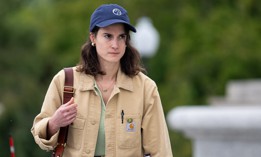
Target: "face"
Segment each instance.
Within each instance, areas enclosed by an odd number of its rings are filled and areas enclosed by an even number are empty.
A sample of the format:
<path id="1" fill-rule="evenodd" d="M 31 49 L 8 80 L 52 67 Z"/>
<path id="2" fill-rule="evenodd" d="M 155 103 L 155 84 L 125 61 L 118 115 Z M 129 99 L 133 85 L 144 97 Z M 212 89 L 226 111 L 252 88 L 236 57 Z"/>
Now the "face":
<path id="1" fill-rule="evenodd" d="M 121 59 L 125 52 L 126 46 L 126 40 L 127 36 L 124 30 L 124 25 L 122 24 L 115 24 L 102 28 L 99 29 L 96 36 L 95 35 L 91 33 L 90 37 L 91 41 L 95 44 L 99 60 L 101 64 L 106 63 L 119 63 Z"/>

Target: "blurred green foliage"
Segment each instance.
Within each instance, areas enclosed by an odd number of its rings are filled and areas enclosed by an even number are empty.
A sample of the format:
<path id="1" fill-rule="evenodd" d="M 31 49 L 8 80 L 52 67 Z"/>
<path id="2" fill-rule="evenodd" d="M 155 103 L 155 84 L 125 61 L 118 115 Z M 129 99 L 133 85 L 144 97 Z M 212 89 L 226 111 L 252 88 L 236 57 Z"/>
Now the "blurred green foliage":
<path id="1" fill-rule="evenodd" d="M 260 51 L 261 45 L 261 1 L 255 0 L 163 0 L 116 0 L 108 1 L 58 0 L 54 1 L 48 0 L 10 0 L 6 1 L 0 0 L 0 101 L 5 109 L 0 116 L 0 156 L 9 156 L 8 138 L 11 133 L 14 138 L 16 153 L 18 157 L 43 157 L 48 155 L 36 145 L 30 132 L 34 117 L 40 110 L 45 93 L 54 74 L 63 67 L 76 65 L 79 59 L 81 46 L 88 37 L 89 17 L 96 7 L 104 3 L 117 3 L 124 6 L 128 11 L 133 25 L 140 16 L 147 16 L 151 18 L 161 37 L 160 47 L 156 55 L 147 61 L 148 75 L 157 82 L 166 114 L 170 109 L 180 105 L 200 105 L 207 104 L 207 99 L 211 96 L 224 94 L 225 85 L 229 80 L 234 79 L 261 78 L 261 55 Z M 191 142 L 180 133 L 169 130 L 175 157 L 192 157 Z"/>

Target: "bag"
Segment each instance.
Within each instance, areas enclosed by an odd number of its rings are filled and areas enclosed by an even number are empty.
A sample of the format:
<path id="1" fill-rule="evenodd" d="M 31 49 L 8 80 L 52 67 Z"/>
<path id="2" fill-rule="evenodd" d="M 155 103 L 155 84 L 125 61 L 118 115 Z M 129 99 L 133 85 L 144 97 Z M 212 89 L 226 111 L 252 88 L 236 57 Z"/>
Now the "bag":
<path id="1" fill-rule="evenodd" d="M 73 69 L 71 68 L 64 68 L 65 76 L 64 88 L 63 95 L 63 104 L 67 103 L 74 95 L 73 80 Z M 66 146 L 68 132 L 69 126 L 65 126 L 67 127 L 61 127 L 60 130 L 58 138 L 58 142 L 56 147 L 55 148 L 52 153 L 52 157 L 62 157 L 64 150 Z"/>

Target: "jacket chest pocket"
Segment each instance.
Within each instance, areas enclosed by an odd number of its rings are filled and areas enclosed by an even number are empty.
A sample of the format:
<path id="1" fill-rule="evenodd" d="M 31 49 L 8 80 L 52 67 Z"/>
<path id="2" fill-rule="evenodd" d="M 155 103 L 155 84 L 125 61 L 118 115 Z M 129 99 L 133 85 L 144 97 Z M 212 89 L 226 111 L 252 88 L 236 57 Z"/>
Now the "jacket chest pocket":
<path id="1" fill-rule="evenodd" d="M 122 148 L 131 148 L 140 147 L 141 145 L 141 119 L 139 115 L 124 115 L 124 117 L 122 117 L 118 118 L 118 121 L 120 121 L 119 130 L 119 147 Z"/>
<path id="2" fill-rule="evenodd" d="M 81 147 L 82 139 L 84 138 L 83 135 L 83 131 L 85 123 L 85 120 L 80 118 L 76 118 L 74 122 L 70 125 L 68 134 L 67 143 L 68 147 L 69 147 L 79 150 Z"/>

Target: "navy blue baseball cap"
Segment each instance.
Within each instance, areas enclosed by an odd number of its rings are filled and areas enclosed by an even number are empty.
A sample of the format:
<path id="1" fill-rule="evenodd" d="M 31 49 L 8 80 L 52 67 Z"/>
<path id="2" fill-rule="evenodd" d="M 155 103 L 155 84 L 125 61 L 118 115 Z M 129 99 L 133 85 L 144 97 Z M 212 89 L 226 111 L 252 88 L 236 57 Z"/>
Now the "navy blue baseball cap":
<path id="1" fill-rule="evenodd" d="M 92 32 L 95 27 L 95 26 L 100 27 L 105 27 L 114 24 L 118 23 L 122 23 L 126 25 L 131 31 L 136 32 L 136 29 L 130 23 L 130 21 L 126 10 L 122 7 L 116 4 L 105 4 L 103 5 L 102 5 L 95 10 L 91 16 L 90 25 L 90 32 Z"/>

